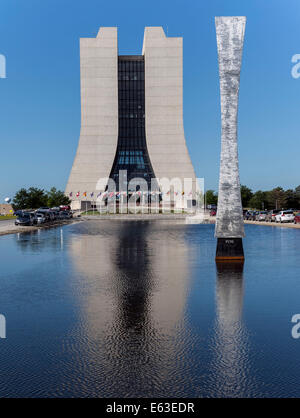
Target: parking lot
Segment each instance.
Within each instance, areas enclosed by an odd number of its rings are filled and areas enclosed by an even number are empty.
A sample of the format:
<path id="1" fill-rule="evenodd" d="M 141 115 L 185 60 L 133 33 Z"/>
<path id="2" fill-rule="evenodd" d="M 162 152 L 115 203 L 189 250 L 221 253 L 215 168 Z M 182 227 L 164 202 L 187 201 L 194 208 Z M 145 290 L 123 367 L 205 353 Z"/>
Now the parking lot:
<path id="1" fill-rule="evenodd" d="M 50 208 L 46 207 L 42 207 L 35 210 L 19 210 L 15 211 L 14 215 L 16 216 L 15 223 L 16 226 L 30 226 L 48 224 L 55 221 L 62 220 L 67 220 L 73 218 L 73 213 L 69 206 L 59 206 L 61 207 Z"/>
<path id="2" fill-rule="evenodd" d="M 0 222 L 0 235 L 3 235 L 21 232 L 33 231 L 42 228 L 49 228 L 53 226 L 57 226 L 65 224 L 70 222 L 73 218 L 73 213 L 69 207 L 59 208 L 40 208 L 36 210 L 21 210 L 15 212 L 16 218 L 14 219 L 4 220 Z"/>
<path id="3" fill-rule="evenodd" d="M 243 216 L 245 221 L 256 222 L 268 224 L 281 224 L 279 225 L 288 224 L 294 224 L 295 226 L 300 224 L 300 211 L 296 209 L 287 209 L 281 210 L 277 209 L 273 209 L 268 211 L 266 210 L 259 211 L 253 210 L 243 210 Z"/>

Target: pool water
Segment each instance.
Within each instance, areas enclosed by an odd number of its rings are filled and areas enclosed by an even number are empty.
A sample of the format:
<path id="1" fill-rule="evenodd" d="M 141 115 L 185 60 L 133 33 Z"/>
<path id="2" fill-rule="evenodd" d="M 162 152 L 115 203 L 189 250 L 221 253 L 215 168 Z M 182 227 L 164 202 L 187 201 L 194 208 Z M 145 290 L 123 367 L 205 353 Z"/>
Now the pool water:
<path id="1" fill-rule="evenodd" d="M 216 265 L 214 260 L 216 244 L 213 225 L 187 225 L 180 221 L 135 221 L 104 220 L 82 222 L 48 230 L 0 237 L 1 270 L 0 277 L 0 313 L 6 316 L 7 339 L 0 339 L 0 397 L 296 397 L 300 396 L 300 339 L 292 338 L 292 316 L 300 312 L 300 263 L 299 250 L 300 230 L 287 228 L 247 225 L 244 246 L 246 259 L 243 268 L 238 265 Z"/>

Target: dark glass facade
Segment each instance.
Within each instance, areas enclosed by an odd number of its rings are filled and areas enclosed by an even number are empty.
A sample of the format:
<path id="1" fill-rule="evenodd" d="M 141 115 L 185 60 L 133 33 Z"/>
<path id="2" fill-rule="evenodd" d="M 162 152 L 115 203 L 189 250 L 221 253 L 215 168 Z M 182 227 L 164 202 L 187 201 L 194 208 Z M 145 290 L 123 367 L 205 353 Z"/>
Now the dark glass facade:
<path id="1" fill-rule="evenodd" d="M 114 161 L 110 176 L 115 182 L 117 190 L 119 190 L 119 170 L 127 170 L 127 178 L 128 182 L 134 178 L 142 178 L 146 180 L 150 190 L 151 178 L 155 177 L 147 150 L 145 128 L 145 81 L 144 56 L 118 56 L 118 103 L 119 121 L 118 144 Z"/>

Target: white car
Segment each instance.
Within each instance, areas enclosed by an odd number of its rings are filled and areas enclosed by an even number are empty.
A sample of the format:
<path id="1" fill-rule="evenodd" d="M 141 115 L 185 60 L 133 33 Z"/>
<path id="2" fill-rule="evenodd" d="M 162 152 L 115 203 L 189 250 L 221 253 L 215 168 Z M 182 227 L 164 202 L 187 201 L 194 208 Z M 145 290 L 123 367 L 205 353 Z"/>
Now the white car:
<path id="1" fill-rule="evenodd" d="M 37 219 L 37 224 L 41 224 L 46 222 L 46 220 L 45 216 L 41 213 L 37 213 L 36 215 Z"/>
<path id="2" fill-rule="evenodd" d="M 286 211 L 281 211 L 277 214 L 275 218 L 275 222 L 281 222 L 279 223 L 288 222 L 294 222 L 294 216 L 293 211 L 289 210 L 284 210 Z"/>

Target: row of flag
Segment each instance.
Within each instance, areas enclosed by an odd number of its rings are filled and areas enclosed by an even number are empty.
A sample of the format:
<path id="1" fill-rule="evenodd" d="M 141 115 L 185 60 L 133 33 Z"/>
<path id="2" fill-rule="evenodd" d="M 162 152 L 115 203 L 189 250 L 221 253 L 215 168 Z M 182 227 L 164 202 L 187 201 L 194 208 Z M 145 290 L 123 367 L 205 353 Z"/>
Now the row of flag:
<path id="1" fill-rule="evenodd" d="M 122 195 L 128 196 L 126 195 L 131 194 L 125 191 L 121 192 L 100 192 L 97 194 L 97 198 L 101 197 L 99 196 L 106 197 L 111 197 L 116 196 L 118 197 Z M 146 195 L 157 195 L 161 194 L 161 195 L 165 194 L 163 192 L 155 191 L 150 192 L 146 191 L 135 191 L 137 192 L 132 192 L 131 195 L 139 195 L 137 196 Z M 174 192 L 175 195 L 185 195 L 185 194 L 184 190 L 183 192 Z M 83 197 L 87 197 L 88 193 L 84 192 L 82 195 Z M 94 197 L 94 192 L 93 192 L 89 194 L 91 198 Z M 76 195 L 77 198 L 80 197 L 80 192 L 77 192 Z M 73 192 L 70 192 L 69 195 L 71 197 L 73 196 Z M 192 192 L 191 192 L 187 194 L 189 195 L 187 196 L 192 196 Z M 166 194 L 167 195 L 171 194 L 169 190 Z"/>

